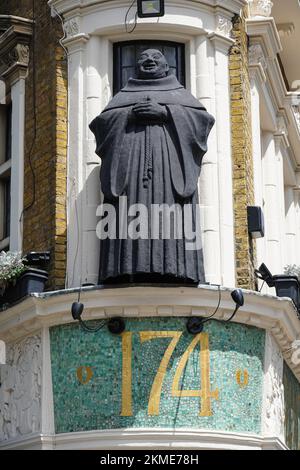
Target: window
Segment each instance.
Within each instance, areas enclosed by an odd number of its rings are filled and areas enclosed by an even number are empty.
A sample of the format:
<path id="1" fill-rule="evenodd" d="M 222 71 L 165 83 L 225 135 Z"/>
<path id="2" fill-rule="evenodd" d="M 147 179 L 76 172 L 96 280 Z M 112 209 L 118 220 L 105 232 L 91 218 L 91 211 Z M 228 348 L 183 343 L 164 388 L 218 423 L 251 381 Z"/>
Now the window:
<path id="1" fill-rule="evenodd" d="M 10 228 L 10 217 L 11 195 L 11 165 L 12 121 L 11 117 L 12 115 L 12 109 L 11 104 L 7 105 L 0 105 L 0 250 L 8 248 L 9 244 Z"/>
<path id="2" fill-rule="evenodd" d="M 183 44 L 173 42 L 161 41 L 154 41 L 146 40 L 144 41 L 133 41 L 118 43 L 114 44 L 114 77 L 113 81 L 114 85 L 114 94 L 116 94 L 119 90 L 125 86 L 129 78 L 136 78 L 136 62 L 138 57 L 143 50 L 151 48 L 160 50 L 165 56 L 168 62 L 170 69 L 170 73 L 175 74 L 180 83 L 182 83 L 185 87 L 185 65 L 184 58 L 185 48 Z"/>

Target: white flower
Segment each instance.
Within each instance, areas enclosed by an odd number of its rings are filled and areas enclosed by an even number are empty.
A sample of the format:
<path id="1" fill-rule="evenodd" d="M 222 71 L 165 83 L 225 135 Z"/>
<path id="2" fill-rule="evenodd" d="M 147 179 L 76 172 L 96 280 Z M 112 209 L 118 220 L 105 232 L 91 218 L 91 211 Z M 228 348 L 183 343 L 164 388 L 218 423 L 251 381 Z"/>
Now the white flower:
<path id="1" fill-rule="evenodd" d="M 24 258 L 22 258 L 22 254 L 19 252 L 13 252 L 7 251 L 9 252 L 2 251 L 0 254 L 0 289 L 3 291 L 9 282 L 19 277 L 22 272 L 26 269 L 24 263 Z"/>

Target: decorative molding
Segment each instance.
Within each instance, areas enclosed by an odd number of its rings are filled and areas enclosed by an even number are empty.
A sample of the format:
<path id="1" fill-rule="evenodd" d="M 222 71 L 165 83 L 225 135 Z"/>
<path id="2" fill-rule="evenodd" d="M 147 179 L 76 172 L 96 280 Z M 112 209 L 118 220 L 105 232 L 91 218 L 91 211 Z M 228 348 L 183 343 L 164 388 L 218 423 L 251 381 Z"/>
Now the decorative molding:
<path id="1" fill-rule="evenodd" d="M 0 367 L 0 381 L 1 385 L 0 390 L 0 441 L 5 441 L 41 431 L 40 430 L 41 422 L 41 370 L 42 366 L 41 353 L 41 337 L 38 335 L 28 337 L 21 341 L 13 343 L 7 346 L 7 364 Z"/>
<path id="2" fill-rule="evenodd" d="M 230 37 L 230 34 L 233 28 L 232 22 L 231 19 L 229 19 L 221 15 L 217 15 L 216 20 L 217 25 L 216 28 L 216 33 L 223 35 L 227 37 Z"/>
<path id="3" fill-rule="evenodd" d="M 282 50 L 282 46 L 279 34 L 276 27 L 276 24 L 273 18 L 269 18 L 259 19 L 256 18 L 252 19 L 246 19 L 246 25 L 247 33 L 250 38 L 251 43 L 260 43 L 264 51 L 266 58 L 274 59 Z"/>
<path id="4" fill-rule="evenodd" d="M 0 78 L 12 82 L 19 78 L 23 78 L 26 76 L 29 59 L 29 45 L 32 34 L 32 21 L 25 18 L 10 16 L 12 15 L 0 15 Z"/>
<path id="5" fill-rule="evenodd" d="M 299 132 L 300 134 L 300 109 L 299 105 L 295 106 L 292 106 L 292 108 L 294 115 L 297 125 Z"/>
<path id="6" fill-rule="evenodd" d="M 11 67 L 15 64 L 21 64 L 27 67 L 29 62 L 29 46 L 22 44 L 16 44 L 16 46 L 12 49 L 5 55 L 0 56 L 0 67 L 6 67 L 7 69 Z"/>
<path id="7" fill-rule="evenodd" d="M 96 3 L 95 0 L 48 0 L 48 4 L 50 8 L 54 7 L 59 14 L 67 15 L 71 15 L 75 10 L 80 11 L 84 10 L 84 13 L 88 13 L 91 11 L 95 12 L 107 8 L 108 0 L 98 0 Z M 239 14 L 241 10 L 247 5 L 247 0 L 226 0 L 226 10 L 231 12 L 234 14 Z M 203 8 L 203 3 L 205 8 L 209 7 L 214 8 L 218 7 L 224 9 L 224 0 L 205 0 L 204 2 L 199 2 L 199 8 Z M 124 10 L 124 0 L 115 0 L 110 2 L 112 3 L 114 8 L 118 8 L 120 5 Z M 183 3 L 194 3 L 192 2 L 184 2 L 181 0 L 171 0 L 169 2 L 170 6 L 174 6 L 178 5 L 181 7 Z M 156 22 L 155 18 L 151 19 L 151 21 Z"/>
<path id="8" fill-rule="evenodd" d="M 277 117 L 277 128 L 275 133 L 274 136 L 278 146 L 282 145 L 286 148 L 290 148 L 290 143 L 288 137 L 288 133 L 287 122 L 285 117 L 285 113 L 283 110 L 283 114 L 279 114 Z"/>
<path id="9" fill-rule="evenodd" d="M 276 342 L 271 334 L 268 331 L 266 335 L 265 352 L 265 375 L 264 379 L 263 406 L 263 410 L 262 423 L 263 427 L 262 431 L 264 436 L 270 436 L 277 435 L 284 441 L 284 421 L 285 417 L 284 404 L 283 368 L 283 357 Z"/>
<path id="10" fill-rule="evenodd" d="M 145 317 L 150 316 L 209 316 L 215 309 L 219 297 L 218 288 L 213 286 L 185 287 L 136 287 L 119 288 L 83 287 L 81 293 L 81 299 L 85 306 L 84 313 L 85 320 L 123 316 Z M 6 342 L 12 341 L 39 330 L 44 326 L 49 327 L 73 322 L 70 310 L 72 303 L 78 294 L 78 289 L 70 289 L 53 293 L 35 294 L 9 309 L 1 312 L 0 319 L 0 338 Z M 269 330 L 274 329 L 273 333 L 283 353 L 289 349 L 294 340 L 300 339 L 300 322 L 295 308 L 291 300 L 244 290 L 245 303 L 235 317 L 235 322 Z M 228 319 L 232 313 L 233 305 L 231 294 L 232 289 L 222 287 L 220 308 L 214 318 L 221 320 Z M 295 366 L 291 360 L 292 352 L 288 352 L 283 355 L 300 382 L 300 366 Z"/>
<path id="11" fill-rule="evenodd" d="M 79 22 L 78 18 L 74 18 L 67 20 L 64 24 L 64 30 L 68 38 L 76 35 L 79 34 L 80 29 L 79 26 Z"/>
<path id="12" fill-rule="evenodd" d="M 272 12 L 273 2 L 270 0 L 249 0 L 250 13 L 252 17 L 258 17 L 256 16 L 267 17 L 271 17 Z"/>
<path id="13" fill-rule="evenodd" d="M 277 117 L 277 128 L 276 135 L 287 135 L 287 128 L 284 116 L 280 115 L 278 116 Z"/>
<path id="14" fill-rule="evenodd" d="M 280 37 L 289 36 L 293 34 L 295 30 L 295 26 L 294 23 L 290 22 L 289 23 L 285 23 L 277 24 L 277 27 Z"/>
<path id="15" fill-rule="evenodd" d="M 9 443 L 0 444 L 0 450 L 18 449 L 63 450 L 124 450 L 128 449 L 167 450 L 173 449 L 218 450 L 286 450 L 288 449 L 282 440 L 276 437 L 262 437 L 257 435 L 216 431 L 188 429 L 169 429 L 146 428 L 142 429 L 123 429 L 100 431 L 92 431 L 73 433 L 68 433 L 57 435 L 44 435 L 33 438 L 27 438 L 19 439 Z"/>
<path id="16" fill-rule="evenodd" d="M 249 66 L 260 65 L 263 69 L 265 72 L 267 68 L 267 62 L 261 45 L 259 44 L 254 44 L 249 47 L 248 58 L 249 56 Z"/>

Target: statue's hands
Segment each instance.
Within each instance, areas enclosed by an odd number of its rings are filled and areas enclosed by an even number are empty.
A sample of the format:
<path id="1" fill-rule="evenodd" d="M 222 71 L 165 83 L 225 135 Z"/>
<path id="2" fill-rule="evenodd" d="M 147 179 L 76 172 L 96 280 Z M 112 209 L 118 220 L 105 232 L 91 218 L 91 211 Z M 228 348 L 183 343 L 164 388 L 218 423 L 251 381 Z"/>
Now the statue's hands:
<path id="1" fill-rule="evenodd" d="M 132 110 L 137 119 L 141 119 L 143 121 L 147 120 L 154 121 L 162 122 L 167 120 L 168 116 L 166 107 L 162 106 L 155 102 L 151 101 L 145 101 L 135 105 Z"/>

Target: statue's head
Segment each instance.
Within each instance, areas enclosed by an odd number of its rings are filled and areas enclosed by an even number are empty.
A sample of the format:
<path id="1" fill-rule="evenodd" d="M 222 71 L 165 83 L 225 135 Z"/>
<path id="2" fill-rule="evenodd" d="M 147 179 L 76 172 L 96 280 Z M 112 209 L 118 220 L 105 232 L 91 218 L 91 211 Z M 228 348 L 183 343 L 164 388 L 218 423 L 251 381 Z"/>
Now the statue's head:
<path id="1" fill-rule="evenodd" d="M 139 57 L 137 62 L 137 66 L 138 78 L 143 79 L 156 79 L 161 78 L 167 76 L 169 70 L 169 66 L 164 55 L 158 50 L 154 49 L 147 49 L 141 53 Z"/>

